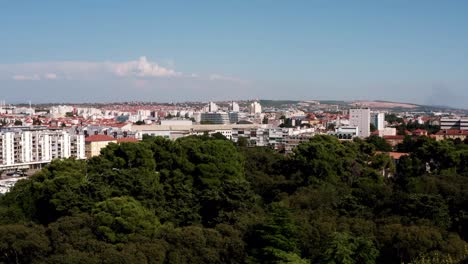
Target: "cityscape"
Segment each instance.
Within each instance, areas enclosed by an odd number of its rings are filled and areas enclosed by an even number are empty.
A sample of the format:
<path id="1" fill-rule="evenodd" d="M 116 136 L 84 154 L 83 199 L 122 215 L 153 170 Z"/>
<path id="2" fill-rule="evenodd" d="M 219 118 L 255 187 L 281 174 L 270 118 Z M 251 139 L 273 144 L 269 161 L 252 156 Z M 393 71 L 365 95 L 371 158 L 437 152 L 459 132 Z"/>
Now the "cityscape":
<path id="1" fill-rule="evenodd" d="M 468 1 L 400 0 L 383 1 L 291 0 L 182 1 L 79 0 L 2 1 L 0 7 L 0 263 L 11 264 L 418 264 L 468 264 Z"/>
<path id="2" fill-rule="evenodd" d="M 35 171 L 45 166 L 55 159 L 88 159 L 99 155 L 101 150 L 110 143 L 135 142 L 141 141 L 145 136 L 158 136 L 173 140 L 188 136 L 219 135 L 235 143 L 243 142 L 251 147 L 267 147 L 286 155 L 292 154 L 295 147 L 316 135 L 330 135 L 344 141 L 356 138 L 382 137 L 392 148 L 391 157 L 401 157 L 396 148 L 407 137 L 429 136 L 437 140 L 452 139 L 465 140 L 468 135 L 468 117 L 464 117 L 465 110 L 448 108 L 444 109 L 433 108 L 423 109 L 416 105 L 386 102 L 354 102 L 337 104 L 315 101 L 291 101 L 284 103 L 280 101 L 264 100 L 263 108 L 260 99 L 251 101 L 193 102 L 174 104 L 143 103 L 105 104 L 93 107 L 85 105 L 43 105 L 39 106 L 6 104 L 3 100 L 0 106 L 0 170 L 3 176 L 1 193 L 5 193 L 18 180 L 7 176 L 23 176 L 29 171 Z"/>

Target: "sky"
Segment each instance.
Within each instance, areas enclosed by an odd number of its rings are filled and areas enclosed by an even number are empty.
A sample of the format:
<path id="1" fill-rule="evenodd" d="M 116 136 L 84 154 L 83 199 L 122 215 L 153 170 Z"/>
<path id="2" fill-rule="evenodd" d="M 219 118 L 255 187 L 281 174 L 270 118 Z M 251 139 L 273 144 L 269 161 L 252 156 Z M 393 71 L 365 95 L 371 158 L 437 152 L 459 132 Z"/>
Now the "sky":
<path id="1" fill-rule="evenodd" d="M 297 0 L 177 1 L 125 1 L 121 0 L 31 1 L 2 1 L 0 8 L 0 99 L 12 103 L 81 102 L 146 101 L 170 102 L 251 99 L 352 100 L 383 100 L 468 108 L 468 1 L 394 0 L 371 1 Z"/>

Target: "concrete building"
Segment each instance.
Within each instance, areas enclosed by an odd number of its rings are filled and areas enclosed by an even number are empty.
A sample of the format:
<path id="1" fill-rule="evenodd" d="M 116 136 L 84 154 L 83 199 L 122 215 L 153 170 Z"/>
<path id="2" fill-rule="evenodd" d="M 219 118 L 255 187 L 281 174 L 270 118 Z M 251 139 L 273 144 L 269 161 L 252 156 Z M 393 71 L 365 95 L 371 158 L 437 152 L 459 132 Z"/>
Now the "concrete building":
<path id="1" fill-rule="evenodd" d="M 442 117 L 440 121 L 441 130 L 468 130 L 468 117 L 460 117 L 454 118 L 446 117 Z"/>
<path id="2" fill-rule="evenodd" d="M 230 119 L 228 113 L 224 112 L 209 112 L 205 113 L 201 113 L 201 118 L 200 123 L 211 124 L 228 124 L 230 123 Z"/>
<path id="3" fill-rule="evenodd" d="M 58 130 L 49 130 L 42 128 L 27 128 L 4 129 L 0 131 L 0 170 L 26 169 L 31 168 L 39 168 L 49 163 L 54 159 L 60 159 L 74 157 L 78 159 L 85 159 L 85 147 L 84 136 L 70 133 L 66 131 Z"/>
<path id="4" fill-rule="evenodd" d="M 336 128 L 334 132 L 329 132 L 329 134 L 337 137 L 338 139 L 343 140 L 350 140 L 358 136 L 359 132 L 359 131 L 358 127 L 355 127 L 347 126 L 345 127 L 340 127 Z"/>
<path id="5" fill-rule="evenodd" d="M 249 113 L 252 115 L 258 114 L 262 113 L 262 108 L 260 104 L 261 103 L 259 103 L 255 101 L 256 102 L 251 103 L 249 107 Z"/>
<path id="6" fill-rule="evenodd" d="M 396 128 L 392 127 L 386 127 L 382 130 L 379 130 L 379 136 L 383 137 L 386 136 L 393 136 L 397 135 L 397 131 Z"/>
<path id="7" fill-rule="evenodd" d="M 234 102 L 231 102 L 229 109 L 232 112 L 239 112 L 240 110 L 239 104 L 233 101 Z"/>
<path id="8" fill-rule="evenodd" d="M 468 130 L 441 130 L 434 135 L 434 136 L 437 141 L 441 140 L 450 139 L 459 139 L 463 141 L 464 140 L 468 137 Z"/>
<path id="9" fill-rule="evenodd" d="M 370 136 L 370 109 L 368 108 L 364 108 L 362 109 L 350 109 L 350 126 L 353 127 L 357 127 L 358 129 L 358 137 L 365 138 Z"/>
<path id="10" fill-rule="evenodd" d="M 385 126 L 385 113 L 377 112 L 373 112 L 371 115 L 371 122 L 375 127 L 378 131 L 384 130 Z"/>
<path id="11" fill-rule="evenodd" d="M 105 148 L 108 144 L 113 143 L 117 143 L 117 139 L 113 137 L 104 135 L 94 135 L 87 137 L 85 140 L 85 150 L 86 158 L 89 158 L 100 155 L 100 153 L 101 149 Z"/>
<path id="12" fill-rule="evenodd" d="M 205 106 L 203 110 L 205 111 L 203 112 L 217 112 L 218 110 L 218 106 L 213 102 L 208 102 L 210 103 L 206 106 Z"/>

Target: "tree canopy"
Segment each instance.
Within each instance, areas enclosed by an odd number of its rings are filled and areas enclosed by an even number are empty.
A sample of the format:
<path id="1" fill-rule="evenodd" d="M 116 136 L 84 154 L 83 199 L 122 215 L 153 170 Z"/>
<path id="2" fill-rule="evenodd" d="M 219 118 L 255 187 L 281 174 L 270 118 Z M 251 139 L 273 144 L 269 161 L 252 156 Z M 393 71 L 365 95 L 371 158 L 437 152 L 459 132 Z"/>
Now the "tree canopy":
<path id="1" fill-rule="evenodd" d="M 0 197 L 0 262 L 7 263 L 466 263 L 468 243 L 468 141 L 436 141 L 430 138 L 408 139 L 399 147 L 410 153 L 397 161 L 384 154 L 389 148 L 378 138 L 371 137 L 366 140 L 341 141 L 331 136 L 316 136 L 298 146 L 292 155 L 283 155 L 268 148 L 252 147 L 245 143 L 234 144 L 218 134 L 212 136 L 190 136 L 173 141 L 159 137 L 146 137 L 139 143 L 109 144 L 99 156 L 86 160 L 56 160 L 28 179 L 19 181 L 8 193 Z"/>

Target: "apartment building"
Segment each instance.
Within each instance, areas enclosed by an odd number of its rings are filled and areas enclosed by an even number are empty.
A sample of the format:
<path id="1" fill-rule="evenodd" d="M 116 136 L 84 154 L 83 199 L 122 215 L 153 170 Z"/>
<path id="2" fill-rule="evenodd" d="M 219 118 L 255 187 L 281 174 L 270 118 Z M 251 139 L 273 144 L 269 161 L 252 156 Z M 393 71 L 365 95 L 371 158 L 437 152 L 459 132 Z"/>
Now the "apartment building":
<path id="1" fill-rule="evenodd" d="M 0 170 L 19 169 L 17 168 L 25 169 L 39 167 L 48 163 L 54 159 L 60 159 L 74 157 L 80 159 L 85 159 L 85 143 L 83 135 L 77 135 L 61 130 L 50 130 L 43 128 L 12 128 L 0 130 Z"/>
<path id="2" fill-rule="evenodd" d="M 112 143 L 116 143 L 118 142 L 116 138 L 110 136 L 104 135 L 94 135 L 86 137 L 85 142 L 85 154 L 86 158 L 89 158 L 100 155 L 100 153 L 101 149 L 105 148 L 108 144 Z"/>
<path id="3" fill-rule="evenodd" d="M 365 138 L 370 136 L 370 110 L 369 108 L 365 108 L 363 109 L 350 109 L 349 116 L 350 114 L 349 120 L 350 118 L 350 126 L 353 127 L 357 127 L 358 129 L 358 135 L 356 136 L 360 137 Z"/>

